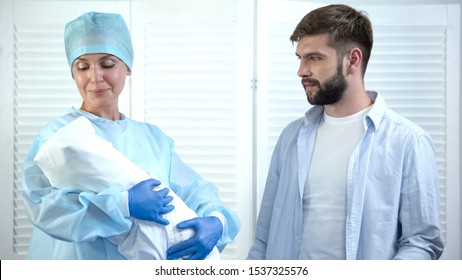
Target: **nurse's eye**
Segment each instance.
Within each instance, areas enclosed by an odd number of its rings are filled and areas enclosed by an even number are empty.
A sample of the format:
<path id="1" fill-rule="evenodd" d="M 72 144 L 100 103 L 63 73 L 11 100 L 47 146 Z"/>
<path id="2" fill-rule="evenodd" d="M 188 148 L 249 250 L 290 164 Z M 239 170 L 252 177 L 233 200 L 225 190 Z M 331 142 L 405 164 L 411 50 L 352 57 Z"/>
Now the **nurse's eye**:
<path id="1" fill-rule="evenodd" d="M 115 66 L 116 62 L 114 60 L 110 59 L 105 59 L 107 60 L 103 60 L 101 63 L 101 67 L 106 68 L 111 68 Z"/>
<path id="2" fill-rule="evenodd" d="M 75 66 L 78 71 L 83 71 L 89 69 L 89 65 L 87 63 L 83 62 L 77 62 Z"/>

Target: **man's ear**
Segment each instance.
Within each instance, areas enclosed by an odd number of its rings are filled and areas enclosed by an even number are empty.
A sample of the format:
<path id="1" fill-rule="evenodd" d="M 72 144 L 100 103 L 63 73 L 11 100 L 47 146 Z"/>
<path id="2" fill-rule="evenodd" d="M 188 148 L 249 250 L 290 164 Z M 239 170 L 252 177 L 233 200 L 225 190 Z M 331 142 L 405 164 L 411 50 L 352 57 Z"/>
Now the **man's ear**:
<path id="1" fill-rule="evenodd" d="M 347 61 L 348 65 L 347 70 L 347 74 L 351 74 L 357 71 L 360 71 L 362 58 L 362 53 L 360 49 L 358 48 L 352 48 L 348 53 Z"/>

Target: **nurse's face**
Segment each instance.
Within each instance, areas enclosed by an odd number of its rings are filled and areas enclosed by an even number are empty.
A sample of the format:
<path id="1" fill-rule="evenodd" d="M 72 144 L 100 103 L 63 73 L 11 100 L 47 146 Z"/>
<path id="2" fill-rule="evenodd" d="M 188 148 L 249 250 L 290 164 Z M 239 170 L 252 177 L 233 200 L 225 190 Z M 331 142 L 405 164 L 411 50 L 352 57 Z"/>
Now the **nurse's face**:
<path id="1" fill-rule="evenodd" d="M 79 91 L 83 99 L 82 109 L 93 113 L 97 115 L 101 116 L 101 112 L 118 111 L 118 98 L 125 85 L 126 77 L 130 75 L 130 71 L 126 65 L 119 59 L 113 55 L 105 54 L 87 54 L 81 56 L 74 61 L 72 68 L 72 72 Z"/>

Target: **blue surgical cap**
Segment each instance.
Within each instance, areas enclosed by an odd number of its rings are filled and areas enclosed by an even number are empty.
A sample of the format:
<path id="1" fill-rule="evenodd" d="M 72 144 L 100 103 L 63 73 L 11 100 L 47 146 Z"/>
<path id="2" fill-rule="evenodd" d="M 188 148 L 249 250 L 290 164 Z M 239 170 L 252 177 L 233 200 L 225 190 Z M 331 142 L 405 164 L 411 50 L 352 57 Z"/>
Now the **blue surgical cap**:
<path id="1" fill-rule="evenodd" d="M 90 12 L 82 15 L 66 25 L 64 35 L 66 55 L 71 69 L 75 59 L 84 54 L 105 53 L 113 55 L 117 57 L 125 63 L 131 71 L 133 60 L 133 49 L 130 34 L 126 24 L 121 15 L 110 13 L 104 13 Z"/>

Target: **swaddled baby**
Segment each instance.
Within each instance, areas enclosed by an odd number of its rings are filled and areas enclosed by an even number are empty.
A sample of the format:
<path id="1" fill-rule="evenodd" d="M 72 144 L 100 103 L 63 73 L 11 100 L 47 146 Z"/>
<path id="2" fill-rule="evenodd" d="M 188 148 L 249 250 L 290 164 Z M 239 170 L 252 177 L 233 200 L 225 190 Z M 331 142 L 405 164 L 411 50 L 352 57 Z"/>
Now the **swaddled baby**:
<path id="1" fill-rule="evenodd" d="M 153 174 L 149 174 L 137 166 L 114 148 L 112 144 L 97 135 L 90 121 L 84 117 L 79 117 L 56 132 L 39 150 L 34 160 L 47 177 L 52 186 L 59 188 L 63 188 L 71 186 L 83 191 L 99 193 L 105 190 L 110 186 L 119 185 L 126 190 L 138 183 L 150 178 L 156 179 Z M 191 237 L 194 233 L 192 229 L 179 229 L 175 226 L 180 222 L 197 217 L 196 213 L 185 204 L 171 189 L 169 195 L 173 197 L 171 204 L 176 208 L 162 217 L 171 223 L 165 226 L 152 222 L 134 219 L 130 232 L 108 238 L 110 241 L 117 245 L 120 253 L 128 259 L 157 259 L 162 260 L 166 259 L 166 252 L 169 247 Z M 219 259 L 219 250 L 215 247 L 206 259 Z M 169 187 L 162 183 L 160 186 L 154 188 L 155 191 Z"/>

